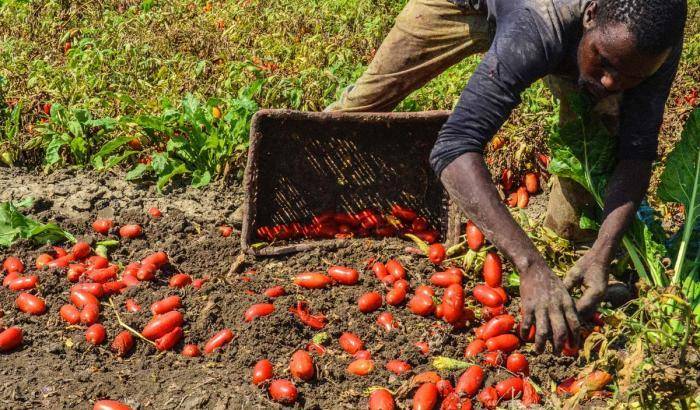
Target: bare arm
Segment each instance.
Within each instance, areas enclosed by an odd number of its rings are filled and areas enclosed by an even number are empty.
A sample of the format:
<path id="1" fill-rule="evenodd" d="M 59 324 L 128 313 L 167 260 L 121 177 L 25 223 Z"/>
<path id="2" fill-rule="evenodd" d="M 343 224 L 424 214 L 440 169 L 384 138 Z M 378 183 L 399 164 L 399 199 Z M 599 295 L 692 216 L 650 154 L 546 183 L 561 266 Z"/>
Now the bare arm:
<path id="1" fill-rule="evenodd" d="M 465 153 L 450 163 L 441 174 L 441 179 L 451 197 L 474 221 L 484 233 L 515 265 L 521 276 L 521 294 L 523 306 L 523 319 L 521 330 L 526 336 L 532 324 L 537 325 L 536 346 L 541 352 L 547 340 L 551 338 L 556 352 L 560 351 L 569 334 L 573 335 L 572 343 L 577 344 L 579 331 L 579 325 L 573 302 L 562 283 L 550 269 L 526 234 L 514 220 L 500 198 L 480 153 Z"/>
<path id="2" fill-rule="evenodd" d="M 606 189 L 606 194 L 603 221 L 597 238 L 594 244 L 587 254 L 576 264 L 568 274 L 564 284 L 569 288 L 582 284 L 586 286 L 586 290 L 577 303 L 577 310 L 583 315 L 591 315 L 605 295 L 608 281 L 608 268 L 613 259 L 623 237 L 633 219 L 638 207 L 648 188 L 652 169 L 652 161 L 624 160 L 618 163 Z"/>

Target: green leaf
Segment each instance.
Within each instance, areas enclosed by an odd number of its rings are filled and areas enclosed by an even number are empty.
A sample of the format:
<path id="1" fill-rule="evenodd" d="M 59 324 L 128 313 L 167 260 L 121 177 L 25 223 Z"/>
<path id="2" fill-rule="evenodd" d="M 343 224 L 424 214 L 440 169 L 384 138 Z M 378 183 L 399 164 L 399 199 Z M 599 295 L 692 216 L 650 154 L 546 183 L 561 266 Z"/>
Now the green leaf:
<path id="1" fill-rule="evenodd" d="M 0 246 L 9 246 L 20 238 L 29 239 L 39 244 L 54 243 L 65 240 L 75 242 L 75 238 L 68 232 L 63 230 L 55 224 L 51 223 L 47 224 L 43 224 L 26 217 L 18 210 L 30 204 L 32 199 L 28 199 L 16 204 L 9 202 L 0 203 Z"/>
<path id="2" fill-rule="evenodd" d="M 193 172 L 191 185 L 196 188 L 199 188 L 208 185 L 211 181 L 211 175 L 209 171 L 203 171 L 198 169 Z"/>
<path id="3" fill-rule="evenodd" d="M 131 181 L 136 180 L 142 178 L 143 175 L 149 168 L 150 167 L 144 164 L 137 164 L 135 167 L 126 174 L 126 180 Z"/>
<path id="4" fill-rule="evenodd" d="M 173 177 L 180 175 L 185 174 L 189 172 L 185 164 L 181 164 L 176 166 L 161 174 L 160 175 L 157 182 L 157 189 L 161 191 L 163 187 L 168 184 Z"/>
<path id="5" fill-rule="evenodd" d="M 687 250 L 691 243 L 697 242 L 700 238 L 693 235 L 694 229 L 700 220 L 700 109 L 696 109 L 691 115 L 682 134 L 681 139 L 672 152 L 668 156 L 665 169 L 661 177 L 661 181 L 658 190 L 659 197 L 664 201 L 682 203 L 685 208 L 685 224 L 675 265 L 675 272 L 673 283 L 681 283 L 688 274 L 684 269 Z"/>
<path id="6" fill-rule="evenodd" d="M 582 214 L 579 221 L 579 225 L 581 229 L 586 230 L 596 230 L 596 231 L 600 229 L 600 223 L 599 223 L 588 215 Z"/>
<path id="7" fill-rule="evenodd" d="M 100 149 L 94 156 L 97 157 L 103 157 L 111 154 L 121 147 L 129 143 L 134 138 L 129 136 L 124 136 L 126 137 L 121 137 L 115 138 L 103 145 Z"/>

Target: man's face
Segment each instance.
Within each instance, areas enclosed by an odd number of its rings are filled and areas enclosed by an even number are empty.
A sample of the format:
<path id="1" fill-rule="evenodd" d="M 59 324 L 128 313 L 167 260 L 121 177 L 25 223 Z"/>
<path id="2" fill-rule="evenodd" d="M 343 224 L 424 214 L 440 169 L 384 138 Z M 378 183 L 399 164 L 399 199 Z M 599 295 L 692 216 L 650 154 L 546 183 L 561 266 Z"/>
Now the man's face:
<path id="1" fill-rule="evenodd" d="M 623 23 L 611 23 L 604 27 L 596 26 L 595 21 L 595 2 L 587 10 L 584 17 L 584 33 L 578 49 L 579 84 L 596 97 L 603 98 L 633 88 L 655 73 L 665 61 L 671 50 L 652 56 L 640 53 L 635 46 L 636 41 L 634 36 Z"/>

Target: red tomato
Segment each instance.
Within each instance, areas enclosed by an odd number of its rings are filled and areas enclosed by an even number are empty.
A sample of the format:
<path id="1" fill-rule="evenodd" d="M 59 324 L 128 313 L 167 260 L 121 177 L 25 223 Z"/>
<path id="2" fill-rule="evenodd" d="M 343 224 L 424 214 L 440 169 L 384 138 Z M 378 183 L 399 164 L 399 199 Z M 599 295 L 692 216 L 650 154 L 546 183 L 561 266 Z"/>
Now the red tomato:
<path id="1" fill-rule="evenodd" d="M 432 410 L 436 408 L 438 401 L 439 391 L 434 383 L 424 383 L 418 388 L 414 394 L 413 399 L 413 410 Z"/>
<path id="2" fill-rule="evenodd" d="M 319 289 L 324 288 L 332 283 L 332 279 L 329 277 L 319 272 L 306 272 L 296 275 L 293 279 L 293 283 L 301 287 L 309 289 Z"/>
<path id="3" fill-rule="evenodd" d="M 223 329 L 212 336 L 206 344 L 204 350 L 205 354 L 209 354 L 220 348 L 224 345 L 228 343 L 232 340 L 234 336 L 233 332 L 229 329 Z"/>
<path id="4" fill-rule="evenodd" d="M 534 387 L 530 381 L 526 380 L 523 384 L 523 395 L 521 399 L 524 406 L 529 406 L 541 403 L 541 399 L 539 395 Z"/>
<path id="5" fill-rule="evenodd" d="M 482 333 L 481 338 L 485 339 L 489 339 L 493 337 L 507 333 L 513 330 L 515 324 L 515 320 L 513 316 L 509 314 L 505 314 L 493 318 L 484 325 Z"/>
<path id="6" fill-rule="evenodd" d="M 484 353 L 483 359 L 483 363 L 488 366 L 497 367 L 502 365 L 503 363 L 503 356 L 502 352 L 498 351 L 492 351 L 494 352 L 490 352 Z"/>
<path id="7" fill-rule="evenodd" d="M 393 204 L 391 208 L 392 215 L 404 221 L 409 222 L 414 221 L 417 217 L 416 212 L 409 208 L 397 204 Z"/>
<path id="8" fill-rule="evenodd" d="M 512 171 L 508 169 L 504 169 L 501 176 L 501 183 L 505 191 L 510 191 L 513 186 L 514 180 L 514 176 Z"/>
<path id="9" fill-rule="evenodd" d="M 417 287 L 415 291 L 415 295 L 424 295 L 428 296 L 432 298 L 435 294 L 435 293 L 432 287 L 425 285 L 421 285 Z"/>
<path id="10" fill-rule="evenodd" d="M 428 258 L 432 263 L 436 265 L 440 265 L 444 260 L 446 256 L 446 251 L 443 245 L 438 243 L 430 245 L 428 252 Z"/>
<path id="11" fill-rule="evenodd" d="M 221 225 L 223 226 L 219 226 L 219 232 L 222 237 L 230 237 L 233 232 L 233 228 L 231 226 L 225 225 Z M 279 239 L 285 239 L 287 238 L 282 238 L 282 235 L 278 235 Z M 286 229 L 285 232 L 289 232 Z"/>
<path id="12" fill-rule="evenodd" d="M 495 408 L 498 403 L 498 393 L 492 386 L 485 387 L 478 395 L 476 399 L 480 402 L 487 408 Z"/>
<path id="13" fill-rule="evenodd" d="M 430 278 L 430 282 L 434 285 L 440 287 L 447 287 L 451 285 L 456 284 L 461 285 L 462 281 L 462 274 L 454 271 L 448 271 L 444 272 L 437 272 L 433 274 Z"/>
<path id="14" fill-rule="evenodd" d="M 485 238 L 483 234 L 475 224 L 470 220 L 468 220 L 466 228 L 466 236 L 468 247 L 474 251 L 478 251 L 485 243 Z"/>
<path id="15" fill-rule="evenodd" d="M 82 292 L 88 293 L 92 295 L 96 298 L 100 298 L 104 296 L 105 292 L 104 291 L 104 285 L 100 283 L 79 283 L 71 286 L 71 292 L 77 291 Z M 87 298 L 93 303 L 98 299 L 92 300 L 94 299 Z M 77 305 L 77 303 L 76 306 L 81 307 Z"/>
<path id="16" fill-rule="evenodd" d="M 485 342 L 481 339 L 476 338 L 470 343 L 465 350 L 464 357 L 475 357 L 479 354 L 486 350 L 486 346 Z"/>
<path id="17" fill-rule="evenodd" d="M 354 359 L 359 359 L 370 360 L 371 358 L 371 352 L 367 350 L 361 350 L 356 353 L 353 356 Z"/>
<path id="18" fill-rule="evenodd" d="M 524 181 L 525 187 L 528 193 L 531 194 L 536 194 L 539 190 L 539 178 L 537 174 L 535 173 L 530 173 L 532 172 L 525 174 Z"/>
<path id="19" fill-rule="evenodd" d="M 140 225 L 134 224 L 129 225 L 125 225 L 120 227 L 119 232 L 120 237 L 127 239 L 131 239 L 139 237 L 142 233 L 142 229 Z"/>
<path id="20" fill-rule="evenodd" d="M 328 275 L 332 278 L 337 282 L 344 285 L 353 285 L 357 283 L 359 279 L 359 272 L 356 270 L 351 268 L 339 266 L 333 266 L 328 269 Z"/>
<path id="21" fill-rule="evenodd" d="M 292 356 L 289 367 L 290 372 L 294 378 L 306 381 L 313 379 L 315 371 L 313 360 L 307 351 L 303 350 L 297 350 Z"/>
<path id="22" fill-rule="evenodd" d="M 356 353 L 364 348 L 364 343 L 356 334 L 348 332 L 344 332 L 339 339 L 339 343 L 342 349 L 351 355 Z"/>
<path id="23" fill-rule="evenodd" d="M 502 283 L 502 262 L 500 258 L 496 252 L 488 252 L 485 259 L 483 269 L 483 276 L 485 281 L 487 285 L 493 288 L 500 287 Z"/>
<path id="24" fill-rule="evenodd" d="M 127 299 L 125 302 L 125 306 L 127 311 L 131 313 L 135 313 L 141 310 L 141 308 L 137 301 L 133 299 Z"/>
<path id="25" fill-rule="evenodd" d="M 527 207 L 527 206 L 529 202 L 529 194 L 526 188 L 524 187 L 520 187 L 517 191 L 517 207 L 522 209 Z"/>
<path id="26" fill-rule="evenodd" d="M 7 257 L 3 263 L 3 270 L 9 273 L 19 273 L 19 274 L 23 273 L 25 268 L 23 262 L 19 258 L 12 256 Z"/>
<path id="27" fill-rule="evenodd" d="M 258 385 L 272 378 L 273 374 L 273 366 L 271 362 L 267 359 L 263 359 L 258 361 L 253 368 L 252 379 L 252 384 Z"/>
<path id="28" fill-rule="evenodd" d="M 412 366 L 408 363 L 404 361 L 395 359 L 387 362 L 385 366 L 387 370 L 398 375 L 408 372 L 412 370 Z"/>
<path id="29" fill-rule="evenodd" d="M 117 281 L 113 281 L 102 283 L 105 295 L 111 295 L 121 293 L 121 291 L 127 286 L 121 280 Z"/>
<path id="30" fill-rule="evenodd" d="M 466 396 L 473 397 L 477 393 L 483 382 L 484 378 L 484 374 L 483 370 L 480 366 L 474 365 L 465 370 L 459 378 L 455 387 L 455 391 L 460 394 L 464 393 Z"/>
<path id="31" fill-rule="evenodd" d="M 85 258 L 90 255 L 91 251 L 92 251 L 90 246 L 88 243 L 84 242 L 78 242 L 72 247 L 71 251 L 75 259 L 81 259 Z"/>
<path id="32" fill-rule="evenodd" d="M 176 295 L 165 298 L 159 301 L 153 303 L 150 308 L 151 312 L 155 315 L 159 315 L 181 308 L 181 298 Z"/>
<path id="33" fill-rule="evenodd" d="M 449 380 L 442 379 L 435 384 L 438 389 L 440 396 L 444 398 L 454 392 L 454 388 Z"/>
<path id="34" fill-rule="evenodd" d="M 271 298 L 276 298 L 282 296 L 286 294 L 285 288 L 282 286 L 275 286 L 265 290 L 263 294 L 268 297 Z"/>
<path id="35" fill-rule="evenodd" d="M 501 351 L 507 353 L 517 349 L 520 345 L 520 341 L 518 337 L 512 334 L 505 334 L 493 337 L 486 340 L 486 346 L 489 351 Z"/>
<path id="36" fill-rule="evenodd" d="M 86 340 L 90 343 L 94 345 L 99 345 L 103 343 L 106 337 L 106 331 L 103 325 L 99 324 L 94 324 L 87 329 L 85 334 Z"/>
<path id="37" fill-rule="evenodd" d="M 90 304 L 85 305 L 80 313 L 80 320 L 82 324 L 89 325 L 95 324 L 99 318 L 100 310 L 98 305 Z"/>
<path id="38" fill-rule="evenodd" d="M 110 219 L 97 219 L 92 223 L 92 227 L 95 232 L 102 234 L 107 234 L 113 226 L 113 221 Z"/>
<path id="39" fill-rule="evenodd" d="M 372 270 L 375 274 L 377 278 L 381 281 L 389 274 L 387 270 L 385 265 L 381 262 L 375 262 L 372 267 Z"/>
<path id="40" fill-rule="evenodd" d="M 93 255 L 86 259 L 86 265 L 95 269 L 100 269 L 108 267 L 109 263 L 108 259 L 98 255 Z"/>
<path id="41" fill-rule="evenodd" d="M 562 350 L 562 355 L 570 357 L 574 357 L 579 355 L 578 354 L 580 349 L 577 347 L 572 347 L 570 339 L 567 339 L 564 344 L 564 346 Z"/>
<path id="42" fill-rule="evenodd" d="M 384 312 L 379 314 L 377 318 L 377 324 L 379 324 L 381 328 L 387 332 L 397 328 L 398 326 L 394 320 L 394 315 L 389 312 Z"/>
<path id="43" fill-rule="evenodd" d="M 444 397 L 441 405 L 439 410 L 459 410 L 460 396 L 456 393 L 450 393 L 444 396 L 442 395 L 442 391 L 440 391 L 440 396 Z"/>
<path id="44" fill-rule="evenodd" d="M 93 410 L 132 410 L 131 407 L 118 401 L 112 400 L 100 400 L 96 402 L 93 407 Z"/>
<path id="45" fill-rule="evenodd" d="M 165 351 L 170 350 L 181 340 L 183 336 L 183 332 L 182 328 L 178 326 L 173 329 L 161 337 L 155 340 L 155 346 L 157 350 L 161 351 Z"/>
<path id="46" fill-rule="evenodd" d="M 367 359 L 357 359 L 350 363 L 347 368 L 347 372 L 359 376 L 364 376 L 370 373 L 374 370 L 374 361 Z"/>
<path id="47" fill-rule="evenodd" d="M 72 289 L 70 295 L 71 302 L 78 308 L 81 309 L 85 306 L 90 305 L 99 306 L 99 302 L 97 298 L 93 294 L 83 290 L 77 289 Z"/>
<path id="48" fill-rule="evenodd" d="M 156 265 L 148 263 L 141 265 L 136 274 L 136 279 L 143 281 L 151 281 L 155 279 L 155 272 L 159 269 Z"/>
<path id="49" fill-rule="evenodd" d="M 357 302 L 359 309 L 362 313 L 369 313 L 374 311 L 378 309 L 382 306 L 382 299 L 381 295 L 377 292 L 369 292 L 362 295 L 358 298 Z"/>
<path id="50" fill-rule="evenodd" d="M 35 288 L 38 281 L 38 276 L 34 275 L 28 276 L 20 276 L 11 281 L 8 285 L 8 288 L 13 291 L 27 290 Z"/>
<path id="51" fill-rule="evenodd" d="M 48 264 L 54 260 L 53 256 L 45 253 L 40 255 L 39 255 L 36 260 L 36 268 L 40 270 L 47 266 Z"/>
<path id="52" fill-rule="evenodd" d="M 273 304 L 267 303 L 261 303 L 259 304 L 255 304 L 249 307 L 244 313 L 244 317 L 245 321 L 249 322 L 259 317 L 266 316 L 274 312 L 275 308 Z"/>
<path id="53" fill-rule="evenodd" d="M 403 267 L 397 260 L 391 259 L 386 264 L 386 269 L 389 274 L 393 276 L 396 280 L 401 279 L 405 279 L 406 277 L 405 269 Z"/>
<path id="54" fill-rule="evenodd" d="M 69 281 L 74 283 L 79 281 L 80 277 L 86 272 L 87 268 L 84 264 L 70 264 L 68 268 L 67 277 Z"/>
<path id="55" fill-rule="evenodd" d="M 183 347 L 181 354 L 184 356 L 189 357 L 199 357 L 201 354 L 199 347 L 195 344 L 188 344 Z"/>
<path id="56" fill-rule="evenodd" d="M 408 291 L 410 287 L 410 285 L 407 281 L 403 279 L 399 279 L 394 282 L 394 286 L 395 288 L 403 290 Z"/>
<path id="57" fill-rule="evenodd" d="M 486 306 L 495 308 L 501 305 L 505 302 L 502 297 L 497 291 L 490 287 L 485 285 L 476 285 L 473 290 L 473 294 L 477 301 L 481 303 Z"/>
<path id="58" fill-rule="evenodd" d="M 1 332 L 0 333 L 0 352 L 6 352 L 14 349 L 21 345 L 23 340 L 23 334 L 22 330 L 18 327 L 10 327 Z"/>
<path id="59" fill-rule="evenodd" d="M 3 280 L 2 284 L 4 285 L 2 286 L 8 286 L 9 288 L 9 284 L 15 280 L 21 277 L 22 275 L 18 273 L 14 272 L 10 273 L 8 273 Z"/>
<path id="60" fill-rule="evenodd" d="M 118 357 L 123 357 L 130 353 L 133 348 L 134 344 L 134 339 L 132 335 L 129 331 L 121 331 L 114 339 L 110 347 L 115 353 Z"/>
<path id="61" fill-rule="evenodd" d="M 461 284 L 453 284 L 448 287 L 445 292 L 443 298 L 443 317 L 446 322 L 453 324 L 458 322 L 462 319 L 464 311 L 464 296 Z"/>
<path id="62" fill-rule="evenodd" d="M 421 354 L 426 355 L 428 355 L 430 351 L 429 350 L 429 344 L 426 342 L 417 342 L 413 345 L 415 346 L 420 350 Z"/>
<path id="63" fill-rule="evenodd" d="M 73 325 L 80 322 L 80 314 L 79 310 L 72 305 L 66 304 L 61 307 L 59 311 L 61 318 L 69 324 Z"/>
<path id="64" fill-rule="evenodd" d="M 296 388 L 293 383 L 287 380 L 279 379 L 273 381 L 270 385 L 268 390 L 273 400 L 280 403 L 284 404 L 289 405 L 293 404 L 297 399 L 298 392 Z"/>
<path id="65" fill-rule="evenodd" d="M 517 374 L 521 374 L 526 376 L 529 375 L 529 365 L 527 359 L 523 354 L 519 353 L 512 353 L 507 357 L 506 364 L 506 368 L 513 373 Z"/>
<path id="66" fill-rule="evenodd" d="M 434 302 L 432 298 L 424 294 L 415 294 L 410 300 L 408 304 L 409 310 L 413 313 L 420 316 L 427 316 L 431 314 L 435 311 L 435 306 Z"/>
<path id="67" fill-rule="evenodd" d="M 142 331 L 142 335 L 150 340 L 154 340 L 159 338 L 170 332 L 177 327 L 183 326 L 183 315 L 178 311 L 171 311 L 153 318 L 147 324 Z"/>
<path id="68" fill-rule="evenodd" d="M 204 283 L 208 281 L 208 279 L 204 278 L 201 278 L 193 280 L 192 285 L 195 289 L 200 289 L 203 285 Z"/>
<path id="69" fill-rule="evenodd" d="M 162 217 L 162 213 L 160 209 L 156 207 L 150 207 L 147 212 L 150 216 L 154 218 L 158 218 Z"/>
<path id="70" fill-rule="evenodd" d="M 188 285 L 192 282 L 192 278 L 188 275 L 186 274 L 180 273 L 172 276 L 169 280 L 169 286 L 173 288 L 182 288 Z"/>
<path id="71" fill-rule="evenodd" d="M 518 377 L 511 377 L 507 379 L 500 382 L 495 385 L 495 389 L 499 397 L 499 398 L 507 400 L 513 399 L 521 394 L 523 390 L 523 382 L 522 378 Z"/>
<path id="72" fill-rule="evenodd" d="M 378 388 L 380 389 L 373 390 L 371 394 L 370 394 L 368 406 L 369 406 L 369 410 L 395 410 L 395 404 L 393 396 L 389 391 L 383 388 Z"/>
<path id="73" fill-rule="evenodd" d="M 169 262 L 169 256 L 164 252 L 160 251 L 152 254 L 143 259 L 140 264 L 144 265 L 151 264 L 158 268 L 161 267 Z"/>
<path id="74" fill-rule="evenodd" d="M 89 279 L 96 283 L 102 283 L 110 281 L 116 279 L 118 270 L 118 266 L 114 265 L 103 269 L 97 269 L 89 270 L 86 272 Z"/>
<path id="75" fill-rule="evenodd" d="M 502 305 L 493 308 L 491 307 L 484 306 L 482 310 L 482 319 L 487 320 L 489 320 L 497 316 L 502 315 L 507 313 L 507 312 L 506 308 Z"/>
<path id="76" fill-rule="evenodd" d="M 423 232 L 429 229 L 429 225 L 428 221 L 425 218 L 421 217 L 416 217 L 418 218 L 414 219 L 411 225 L 411 230 L 415 232 Z"/>
<path id="77" fill-rule="evenodd" d="M 15 302 L 20 311 L 33 315 L 40 315 L 46 312 L 46 305 L 43 299 L 31 294 L 27 293 L 20 293 Z"/>
<path id="78" fill-rule="evenodd" d="M 402 287 L 398 287 L 395 285 L 386 295 L 385 299 L 386 299 L 387 304 L 394 306 L 399 305 L 403 303 L 406 297 L 407 293 L 406 289 Z"/>

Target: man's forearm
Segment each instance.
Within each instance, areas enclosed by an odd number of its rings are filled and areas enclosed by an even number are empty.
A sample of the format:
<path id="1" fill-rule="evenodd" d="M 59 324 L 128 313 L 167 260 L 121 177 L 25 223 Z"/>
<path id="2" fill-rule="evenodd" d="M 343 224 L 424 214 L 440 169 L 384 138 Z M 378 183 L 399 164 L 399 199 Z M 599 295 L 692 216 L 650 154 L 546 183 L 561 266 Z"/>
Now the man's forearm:
<path id="1" fill-rule="evenodd" d="M 612 260 L 625 232 L 630 225 L 641 201 L 644 197 L 648 188 L 651 175 L 652 161 L 640 161 L 626 160 L 618 163 L 610 180 L 607 187 L 603 216 L 603 221 L 597 238 L 591 250 L 595 256 L 596 261 L 605 265 L 609 264 Z"/>
<path id="2" fill-rule="evenodd" d="M 529 272 L 532 265 L 544 262 L 527 235 L 513 219 L 501 199 L 492 181 L 482 155 L 477 153 L 466 153 L 456 159 L 446 167 L 441 176 L 441 180 L 453 199 L 468 216 L 474 219 L 487 238 L 508 256 L 522 274 Z"/>

